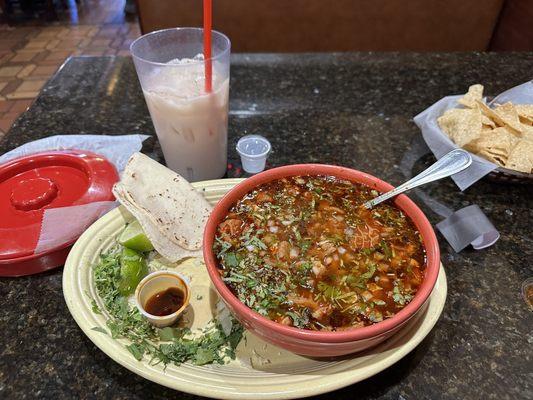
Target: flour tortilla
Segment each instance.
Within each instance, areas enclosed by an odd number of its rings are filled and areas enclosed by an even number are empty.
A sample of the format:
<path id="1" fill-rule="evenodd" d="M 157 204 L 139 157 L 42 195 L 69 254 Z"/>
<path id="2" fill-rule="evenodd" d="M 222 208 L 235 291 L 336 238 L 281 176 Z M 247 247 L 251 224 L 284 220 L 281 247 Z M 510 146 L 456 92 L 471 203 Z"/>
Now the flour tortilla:
<path id="1" fill-rule="evenodd" d="M 157 251 L 164 257 L 173 262 L 188 257 L 201 256 L 203 230 L 210 213 L 211 207 L 204 197 L 199 193 L 181 176 L 141 153 L 134 153 L 129 160 L 119 182 L 113 187 L 113 192 L 116 197 L 136 218 Z"/>

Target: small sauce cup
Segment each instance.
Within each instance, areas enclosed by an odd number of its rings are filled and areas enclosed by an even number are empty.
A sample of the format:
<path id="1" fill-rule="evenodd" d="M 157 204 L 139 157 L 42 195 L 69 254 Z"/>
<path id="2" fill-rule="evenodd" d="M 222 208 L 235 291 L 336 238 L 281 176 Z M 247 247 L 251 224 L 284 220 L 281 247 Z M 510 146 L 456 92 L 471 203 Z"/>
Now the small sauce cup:
<path id="1" fill-rule="evenodd" d="M 151 273 L 141 280 L 136 289 L 135 294 L 135 299 L 136 305 L 142 315 L 146 317 L 150 323 L 159 328 L 167 327 L 174 324 L 189 304 L 191 293 L 189 281 L 186 277 L 179 273 L 174 271 L 163 270 Z M 145 308 L 148 301 L 153 296 L 170 288 L 175 287 L 181 290 L 184 294 L 183 305 L 176 311 L 168 315 L 161 316 L 153 315 L 147 312 Z"/>
<path id="2" fill-rule="evenodd" d="M 267 157 L 271 150 L 271 144 L 267 139 L 259 135 L 247 135 L 240 139 L 237 144 L 236 149 L 240 156 L 243 168 L 246 172 L 254 174 L 263 171 L 265 168 Z"/>

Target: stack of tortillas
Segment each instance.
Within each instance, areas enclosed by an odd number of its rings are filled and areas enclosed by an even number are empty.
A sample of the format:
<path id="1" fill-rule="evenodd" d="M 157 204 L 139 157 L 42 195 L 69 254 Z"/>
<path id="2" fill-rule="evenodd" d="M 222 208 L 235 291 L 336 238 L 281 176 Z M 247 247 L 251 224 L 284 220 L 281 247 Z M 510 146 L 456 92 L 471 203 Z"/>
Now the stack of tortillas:
<path id="1" fill-rule="evenodd" d="M 187 257 L 201 256 L 203 230 L 211 210 L 210 206 L 203 196 L 199 193 L 181 176 L 141 153 L 134 153 L 129 160 L 120 180 L 113 188 L 113 192 L 116 197 L 137 219 L 156 250 L 164 257 L 170 261 L 174 262 Z"/>
<path id="2" fill-rule="evenodd" d="M 448 110 L 437 119 L 440 127 L 457 145 L 490 161 L 507 168 L 526 173 L 532 173 L 533 167 L 533 104 L 514 104 L 510 102 L 490 108 L 483 102 L 483 85 L 476 84 L 471 86 L 467 94 L 457 102 L 465 108 L 456 108 Z"/>

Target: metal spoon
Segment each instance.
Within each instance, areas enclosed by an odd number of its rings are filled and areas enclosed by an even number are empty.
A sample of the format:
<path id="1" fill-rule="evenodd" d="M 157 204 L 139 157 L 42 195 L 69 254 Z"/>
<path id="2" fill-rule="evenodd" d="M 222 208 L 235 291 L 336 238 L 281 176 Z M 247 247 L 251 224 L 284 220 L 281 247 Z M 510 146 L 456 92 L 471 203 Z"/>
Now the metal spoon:
<path id="1" fill-rule="evenodd" d="M 444 156 L 425 170 L 410 180 L 397 187 L 363 204 L 365 208 L 370 209 L 380 203 L 390 198 L 400 194 L 406 191 L 427 183 L 435 181 L 455 174 L 467 168 L 472 163 L 472 159 L 469 153 L 460 149 L 455 149 Z"/>

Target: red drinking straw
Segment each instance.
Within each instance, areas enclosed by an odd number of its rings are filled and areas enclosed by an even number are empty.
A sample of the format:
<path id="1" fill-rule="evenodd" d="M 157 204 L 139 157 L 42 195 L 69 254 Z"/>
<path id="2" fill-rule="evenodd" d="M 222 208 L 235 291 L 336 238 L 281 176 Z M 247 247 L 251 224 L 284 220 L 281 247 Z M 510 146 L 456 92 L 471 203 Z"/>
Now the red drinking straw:
<path id="1" fill-rule="evenodd" d="M 212 90 L 212 71 L 211 48 L 211 41 L 212 19 L 212 0 L 203 0 L 203 19 L 204 27 L 203 25 L 204 33 L 204 56 L 205 92 L 210 93 Z"/>

